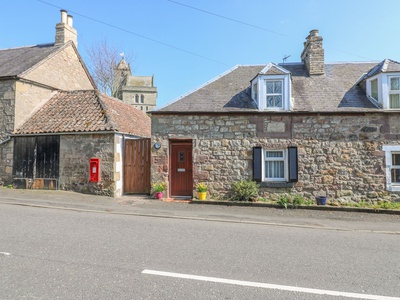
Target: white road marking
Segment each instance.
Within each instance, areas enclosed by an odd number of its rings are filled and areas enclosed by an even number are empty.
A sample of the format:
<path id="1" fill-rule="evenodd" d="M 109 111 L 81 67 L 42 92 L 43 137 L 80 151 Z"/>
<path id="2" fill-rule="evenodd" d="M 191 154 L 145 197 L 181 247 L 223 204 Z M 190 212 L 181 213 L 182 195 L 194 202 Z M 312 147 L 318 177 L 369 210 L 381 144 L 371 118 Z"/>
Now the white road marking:
<path id="1" fill-rule="evenodd" d="M 0 255 L 9 256 L 12 254 L 5 252 L 0 252 Z"/>
<path id="2" fill-rule="evenodd" d="M 361 299 L 384 300 L 400 300 L 400 298 L 396 297 L 391 297 L 375 295 L 363 294 L 326 290 L 306 288 L 291 286 L 270 284 L 264 283 L 245 281 L 235 280 L 220 278 L 177 273 L 149 270 L 146 269 L 142 271 L 142 274 L 146 274 L 162 276 L 178 278 L 195 280 L 229 284 L 245 286 L 262 288 L 271 289 L 275 289 L 294 292 L 299 292 L 313 294 L 326 295 L 344 297 Z"/>

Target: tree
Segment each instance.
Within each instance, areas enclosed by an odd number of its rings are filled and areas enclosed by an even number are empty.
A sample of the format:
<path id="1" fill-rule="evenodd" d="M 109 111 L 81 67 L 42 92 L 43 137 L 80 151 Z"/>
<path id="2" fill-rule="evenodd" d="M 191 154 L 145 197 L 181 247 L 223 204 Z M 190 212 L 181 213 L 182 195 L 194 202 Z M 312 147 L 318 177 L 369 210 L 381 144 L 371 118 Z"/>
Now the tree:
<path id="1" fill-rule="evenodd" d="M 90 61 L 88 68 L 97 86 L 100 91 L 114 97 L 120 98 L 122 85 L 126 82 L 126 77 L 131 75 L 131 71 L 129 62 L 133 56 L 131 55 L 125 56 L 123 52 L 122 54 L 115 45 L 110 44 L 106 38 L 105 38 L 99 42 L 93 44 L 90 48 L 85 48 Z M 125 66 L 124 71 L 118 70 L 117 66 L 122 63 Z"/>

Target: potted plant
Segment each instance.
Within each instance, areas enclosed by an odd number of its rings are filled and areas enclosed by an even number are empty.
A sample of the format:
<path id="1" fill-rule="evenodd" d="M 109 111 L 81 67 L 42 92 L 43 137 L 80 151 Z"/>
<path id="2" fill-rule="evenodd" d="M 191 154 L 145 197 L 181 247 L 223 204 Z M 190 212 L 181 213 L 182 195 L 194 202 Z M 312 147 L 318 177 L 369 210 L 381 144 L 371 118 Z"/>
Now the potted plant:
<path id="1" fill-rule="evenodd" d="M 198 183 L 196 186 L 196 188 L 198 195 L 199 200 L 206 200 L 208 186 L 204 183 Z"/>
<path id="2" fill-rule="evenodd" d="M 152 184 L 152 191 L 156 199 L 160 199 L 163 198 L 163 192 L 166 188 L 166 183 L 164 182 L 159 183 L 157 182 Z"/>

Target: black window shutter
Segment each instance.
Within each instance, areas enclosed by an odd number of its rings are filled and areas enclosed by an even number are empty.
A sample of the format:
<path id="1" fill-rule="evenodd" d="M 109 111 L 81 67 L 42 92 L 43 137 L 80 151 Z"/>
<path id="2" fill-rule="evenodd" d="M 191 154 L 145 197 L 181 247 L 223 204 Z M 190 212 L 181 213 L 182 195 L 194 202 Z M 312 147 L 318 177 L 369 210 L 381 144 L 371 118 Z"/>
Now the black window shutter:
<path id="1" fill-rule="evenodd" d="M 288 148 L 288 152 L 289 178 L 289 182 L 297 182 L 298 180 L 298 162 L 297 147 L 290 147 Z"/>
<path id="2" fill-rule="evenodd" d="M 259 182 L 263 181 L 262 180 L 262 148 L 260 147 L 254 147 L 253 150 L 253 180 Z"/>

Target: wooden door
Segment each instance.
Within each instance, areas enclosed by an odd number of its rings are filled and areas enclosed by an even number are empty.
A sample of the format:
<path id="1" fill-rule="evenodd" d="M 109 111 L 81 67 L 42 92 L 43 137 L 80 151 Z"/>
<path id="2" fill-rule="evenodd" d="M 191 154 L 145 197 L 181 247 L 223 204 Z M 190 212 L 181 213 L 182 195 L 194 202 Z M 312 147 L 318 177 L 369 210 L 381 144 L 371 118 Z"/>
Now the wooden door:
<path id="1" fill-rule="evenodd" d="M 150 169 L 151 147 L 151 139 L 125 139 L 124 142 L 124 193 L 149 194 L 151 189 L 150 178 Z"/>
<path id="2" fill-rule="evenodd" d="M 170 177 L 170 197 L 179 196 L 186 196 L 193 197 L 193 185 L 192 162 L 192 142 L 171 142 L 170 157 L 171 162 Z"/>

